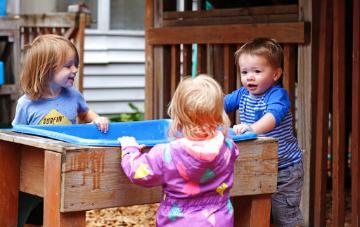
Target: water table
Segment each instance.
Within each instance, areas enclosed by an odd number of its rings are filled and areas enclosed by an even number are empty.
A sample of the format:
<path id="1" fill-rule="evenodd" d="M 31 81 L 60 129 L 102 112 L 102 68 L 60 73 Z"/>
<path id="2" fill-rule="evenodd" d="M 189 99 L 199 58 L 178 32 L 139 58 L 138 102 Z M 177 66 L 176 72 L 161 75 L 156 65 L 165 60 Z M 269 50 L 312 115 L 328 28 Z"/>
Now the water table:
<path id="1" fill-rule="evenodd" d="M 120 164 L 120 149 L 117 145 L 116 138 L 121 135 L 129 134 L 137 137 L 135 130 L 128 128 L 121 133 L 117 126 L 122 127 L 122 123 L 111 123 L 109 134 L 96 138 L 97 130 L 94 125 L 84 125 L 79 127 L 85 127 L 85 133 L 77 132 L 79 126 L 73 125 L 69 127 L 75 135 L 68 135 L 68 131 L 61 131 L 61 127 L 53 131 L 46 131 L 47 137 L 59 136 L 59 129 L 61 140 L 41 137 L 42 127 L 33 126 L 36 135 L 25 134 L 9 130 L 0 130 L 0 226 L 17 226 L 18 204 L 18 190 L 45 198 L 44 199 L 44 226 L 67 227 L 73 227 L 85 226 L 85 211 L 93 209 L 155 203 L 160 200 L 161 188 L 145 188 L 132 184 L 123 173 Z M 271 193 L 276 191 L 277 171 L 277 152 L 278 144 L 274 138 L 260 138 L 237 142 L 240 153 L 235 165 L 235 172 L 234 185 L 231 192 L 234 209 L 235 226 L 269 226 L 271 202 Z M 150 131 L 135 122 L 135 127 L 146 137 L 153 137 L 148 140 L 144 138 L 137 138 L 142 142 L 149 145 L 157 141 L 161 141 L 166 132 L 166 121 L 148 121 L 152 124 L 156 123 L 158 127 L 151 127 L 156 133 Z M 94 139 L 100 140 L 98 144 L 94 144 Z M 81 138 L 92 135 L 94 138 Z M 132 127 L 133 123 L 124 126 Z M 25 130 L 20 127 L 18 131 Z"/>

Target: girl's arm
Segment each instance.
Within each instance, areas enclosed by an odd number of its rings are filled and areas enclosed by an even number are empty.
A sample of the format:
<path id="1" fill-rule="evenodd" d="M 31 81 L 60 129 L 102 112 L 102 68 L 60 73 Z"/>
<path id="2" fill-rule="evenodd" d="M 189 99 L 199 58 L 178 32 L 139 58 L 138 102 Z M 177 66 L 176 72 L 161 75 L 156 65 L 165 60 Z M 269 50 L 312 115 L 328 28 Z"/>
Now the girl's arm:
<path id="1" fill-rule="evenodd" d="M 165 144 L 160 144 L 154 147 L 147 153 L 140 153 L 141 146 L 138 145 L 133 137 L 122 137 L 118 139 L 121 144 L 122 150 L 122 156 L 121 165 L 124 172 L 131 182 L 147 187 L 159 186 L 163 184 L 164 180 L 163 179 L 163 164 L 162 160 Z"/>
<path id="2" fill-rule="evenodd" d="M 109 127 L 109 120 L 105 117 L 101 117 L 96 113 L 92 110 L 90 109 L 86 112 L 80 113 L 79 112 L 78 117 L 81 123 L 92 123 L 96 124 L 99 129 L 103 132 L 107 132 Z"/>

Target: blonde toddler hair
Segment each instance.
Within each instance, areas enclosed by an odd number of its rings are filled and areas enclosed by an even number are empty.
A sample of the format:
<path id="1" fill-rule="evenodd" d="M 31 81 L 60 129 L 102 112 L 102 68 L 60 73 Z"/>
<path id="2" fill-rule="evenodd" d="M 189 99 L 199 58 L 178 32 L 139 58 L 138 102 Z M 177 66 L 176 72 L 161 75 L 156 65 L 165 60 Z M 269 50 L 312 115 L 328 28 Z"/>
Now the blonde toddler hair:
<path id="1" fill-rule="evenodd" d="M 209 76 L 203 74 L 193 78 L 189 77 L 182 80 L 178 86 L 175 92 L 168 109 L 168 113 L 172 119 L 169 132 L 170 136 L 176 136 L 179 132 L 183 136 L 198 139 L 208 138 L 216 135 L 220 127 L 225 136 L 226 135 L 230 122 L 227 115 L 224 110 L 224 106 L 223 102 L 224 96 L 222 89 L 214 79 Z"/>
<path id="2" fill-rule="evenodd" d="M 51 34 L 47 34 L 45 35 L 40 35 L 34 39 L 32 43 L 27 48 L 23 63 L 20 84 L 25 94 L 32 100 L 38 100 L 45 94 L 49 94 L 49 89 L 48 85 L 56 71 L 57 72 L 61 68 L 67 59 L 72 55 L 75 57 L 75 65 L 78 66 L 79 56 L 76 48 L 72 42 L 62 36 Z"/>

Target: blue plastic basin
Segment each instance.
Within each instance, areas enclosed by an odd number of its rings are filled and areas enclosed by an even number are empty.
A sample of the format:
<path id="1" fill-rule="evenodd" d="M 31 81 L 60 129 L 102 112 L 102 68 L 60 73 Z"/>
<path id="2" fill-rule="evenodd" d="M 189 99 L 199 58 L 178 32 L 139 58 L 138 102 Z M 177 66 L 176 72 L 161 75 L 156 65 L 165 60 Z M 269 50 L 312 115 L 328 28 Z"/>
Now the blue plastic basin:
<path id="1" fill-rule="evenodd" d="M 89 146 L 119 146 L 118 137 L 125 136 L 134 136 L 139 144 L 144 144 L 147 146 L 153 146 L 157 144 L 169 142 L 169 139 L 167 135 L 170 122 L 168 119 L 162 119 L 160 120 L 139 121 L 131 122 L 127 122 L 111 123 L 109 126 L 109 130 L 106 134 L 99 131 L 95 124 L 84 124 L 62 125 L 15 125 L 12 129 L 13 131 L 47 137 L 75 144 Z M 230 135 L 233 137 L 234 141 L 238 141 L 252 139 L 256 138 L 256 134 L 251 132 L 239 135 L 235 135 L 232 130 L 229 130 Z"/>

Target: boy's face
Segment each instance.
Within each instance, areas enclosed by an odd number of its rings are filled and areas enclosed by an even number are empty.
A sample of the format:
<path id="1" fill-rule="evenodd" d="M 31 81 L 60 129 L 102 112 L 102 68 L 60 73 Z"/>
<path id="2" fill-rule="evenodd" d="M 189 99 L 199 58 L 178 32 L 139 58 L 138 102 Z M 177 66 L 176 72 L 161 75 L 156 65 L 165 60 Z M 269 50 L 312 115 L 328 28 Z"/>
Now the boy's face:
<path id="1" fill-rule="evenodd" d="M 269 88 L 273 86 L 280 77 L 282 72 L 281 68 L 276 68 L 272 67 L 266 58 L 260 55 L 241 54 L 239 58 L 240 73 L 241 77 L 241 81 L 243 85 L 251 94 L 256 95 L 261 95 L 265 93 Z"/>
<path id="2" fill-rule="evenodd" d="M 64 63 L 55 73 L 53 77 L 52 84 L 52 88 L 61 88 L 72 87 L 74 82 L 75 77 L 78 71 L 77 62 L 73 54 L 66 59 Z"/>

